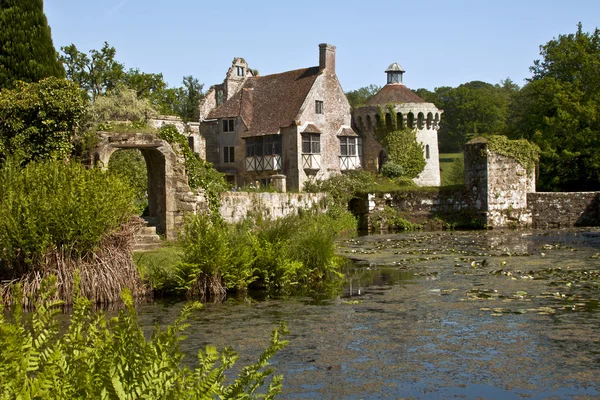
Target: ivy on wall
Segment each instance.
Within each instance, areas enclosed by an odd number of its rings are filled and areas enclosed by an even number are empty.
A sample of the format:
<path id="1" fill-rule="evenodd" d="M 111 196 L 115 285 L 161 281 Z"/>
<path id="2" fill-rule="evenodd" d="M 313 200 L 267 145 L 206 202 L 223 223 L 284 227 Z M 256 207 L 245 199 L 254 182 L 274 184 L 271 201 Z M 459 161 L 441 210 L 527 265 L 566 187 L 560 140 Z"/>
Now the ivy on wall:
<path id="1" fill-rule="evenodd" d="M 416 140 L 416 129 L 406 128 L 401 128 L 398 124 L 392 104 L 387 104 L 386 109 L 392 117 L 386 120 L 386 114 L 381 106 L 379 108 L 379 119 L 375 128 L 375 134 L 377 139 L 386 149 L 388 153 L 388 161 L 402 167 L 403 176 L 409 178 L 415 178 L 425 169 L 426 161 L 424 155 L 424 146 Z"/>
<path id="2" fill-rule="evenodd" d="M 230 190 L 222 174 L 213 168 L 211 163 L 201 159 L 200 156 L 189 147 L 187 137 L 179 132 L 175 126 L 171 124 L 165 124 L 160 128 L 158 136 L 171 144 L 177 144 L 179 149 L 183 155 L 185 160 L 185 166 L 188 177 L 188 182 L 191 189 L 203 189 L 207 198 L 210 211 L 213 217 L 220 217 L 220 192 Z"/>
<path id="3" fill-rule="evenodd" d="M 529 173 L 533 172 L 535 166 L 539 160 L 540 149 L 536 144 L 532 143 L 525 139 L 515 140 L 511 140 L 507 137 L 502 135 L 483 135 L 472 140 L 471 143 L 482 142 L 486 142 L 488 146 L 488 150 L 494 153 L 513 158 L 523 166 L 527 171 Z"/>

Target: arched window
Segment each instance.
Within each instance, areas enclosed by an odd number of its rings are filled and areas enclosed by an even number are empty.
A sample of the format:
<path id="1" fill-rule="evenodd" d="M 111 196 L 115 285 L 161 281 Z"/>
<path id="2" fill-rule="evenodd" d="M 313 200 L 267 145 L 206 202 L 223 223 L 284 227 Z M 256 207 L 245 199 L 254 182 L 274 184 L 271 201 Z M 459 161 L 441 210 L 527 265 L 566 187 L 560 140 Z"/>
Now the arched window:
<path id="1" fill-rule="evenodd" d="M 418 113 L 417 122 L 417 126 L 419 130 L 425 129 L 424 128 L 424 114 L 421 112 Z"/>
<path id="2" fill-rule="evenodd" d="M 413 129 L 414 127 L 414 114 L 411 112 L 408 113 L 407 122 L 408 128 Z"/>
<path id="3" fill-rule="evenodd" d="M 359 116 L 358 119 L 358 126 L 360 130 L 364 130 L 364 128 L 363 121 L 361 116 Z"/>
<path id="4" fill-rule="evenodd" d="M 426 119 L 427 128 L 428 130 L 432 129 L 433 121 L 433 115 L 430 111 L 427 115 L 427 121 Z"/>
<path id="5" fill-rule="evenodd" d="M 386 127 L 386 128 L 391 130 L 393 127 L 392 118 L 390 113 L 386 113 L 385 117 Z"/>
<path id="6" fill-rule="evenodd" d="M 399 112 L 399 113 L 396 114 L 397 122 L 397 127 L 400 129 L 404 129 L 404 127 L 405 127 L 403 114 Z"/>
<path id="7" fill-rule="evenodd" d="M 429 159 L 430 157 L 430 147 L 431 146 L 427 145 L 425 147 L 425 153 L 426 159 Z"/>
<path id="8" fill-rule="evenodd" d="M 367 115 L 366 117 L 367 125 L 367 129 L 372 129 L 372 121 L 370 115 Z"/>
<path id="9" fill-rule="evenodd" d="M 376 128 L 379 129 L 382 127 L 382 122 L 379 114 L 376 114 L 375 117 L 376 124 Z"/>

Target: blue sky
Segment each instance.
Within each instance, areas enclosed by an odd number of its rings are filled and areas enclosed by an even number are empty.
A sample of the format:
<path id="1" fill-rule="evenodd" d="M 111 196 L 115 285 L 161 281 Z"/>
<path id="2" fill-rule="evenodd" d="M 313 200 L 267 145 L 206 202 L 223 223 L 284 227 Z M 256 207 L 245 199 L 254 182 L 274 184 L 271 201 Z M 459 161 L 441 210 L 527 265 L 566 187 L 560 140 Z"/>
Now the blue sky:
<path id="1" fill-rule="evenodd" d="M 520 86 L 529 75 L 529 68 L 539 56 L 539 46 L 559 35 L 575 32 L 578 21 L 588 33 L 600 25 L 600 2 L 596 0 L 509 0 L 451 1 L 433 0 L 413 1 L 301 1 L 291 2 L 279 0 L 224 1 L 186 0 L 158 1 L 152 0 L 45 0 L 44 5 L 56 48 L 74 43 L 81 52 L 100 48 L 105 40 L 117 49 L 117 61 L 145 72 L 162 73 L 171 86 L 180 86 L 183 75 L 192 75 L 208 86 L 221 82 L 234 57 L 243 57 L 263 75 L 318 65 L 318 43 L 329 43 L 337 46 L 336 71 L 345 92 L 372 84 L 385 85 L 384 69 L 395 60 L 406 70 L 404 82 L 411 89 L 453 86 L 475 80 L 497 83 L 508 76 Z"/>

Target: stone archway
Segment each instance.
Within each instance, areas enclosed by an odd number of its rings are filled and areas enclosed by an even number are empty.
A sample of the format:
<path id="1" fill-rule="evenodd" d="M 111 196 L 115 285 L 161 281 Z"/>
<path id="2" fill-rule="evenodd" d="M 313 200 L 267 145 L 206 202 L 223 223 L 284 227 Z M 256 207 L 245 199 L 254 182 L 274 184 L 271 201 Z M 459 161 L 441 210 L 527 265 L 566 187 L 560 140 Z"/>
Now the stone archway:
<path id="1" fill-rule="evenodd" d="M 195 200 L 194 195 L 190 189 L 185 169 L 184 158 L 178 155 L 167 141 L 160 139 L 152 134 L 143 134 L 137 133 L 131 134 L 98 132 L 99 143 L 92 150 L 93 160 L 93 165 L 102 168 L 107 168 L 109 159 L 114 152 L 125 149 L 138 149 L 142 154 L 146 162 L 148 177 L 148 200 L 149 216 L 156 218 L 156 228 L 158 233 L 165 235 L 167 239 L 175 239 L 176 227 L 181 223 L 183 211 L 195 211 Z M 182 202 L 192 203 L 185 207 Z"/>

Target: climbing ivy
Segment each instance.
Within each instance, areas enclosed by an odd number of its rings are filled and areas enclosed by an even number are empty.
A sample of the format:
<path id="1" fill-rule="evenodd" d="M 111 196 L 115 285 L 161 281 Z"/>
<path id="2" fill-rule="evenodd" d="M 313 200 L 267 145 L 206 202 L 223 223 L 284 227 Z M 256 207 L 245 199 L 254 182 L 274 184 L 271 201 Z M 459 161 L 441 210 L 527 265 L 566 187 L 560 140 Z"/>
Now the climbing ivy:
<path id="1" fill-rule="evenodd" d="M 188 144 L 187 137 L 179 132 L 175 126 L 171 124 L 165 124 L 160 128 L 158 136 L 171 144 L 178 144 L 179 149 L 175 151 L 181 151 L 185 159 L 185 166 L 188 177 L 188 182 L 191 189 L 203 189 L 207 198 L 210 211 L 212 216 L 218 218 L 220 217 L 220 193 L 229 189 L 223 175 L 212 167 L 212 163 L 202 160 L 199 155 L 192 150 Z"/>
<path id="2" fill-rule="evenodd" d="M 511 140 L 502 135 L 482 135 L 478 138 L 472 140 L 475 141 L 483 141 L 487 142 L 489 151 L 495 153 L 515 159 L 518 163 L 519 162 L 530 174 L 539 160 L 540 149 L 536 144 L 532 143 L 525 139 L 515 140 Z"/>
<path id="3" fill-rule="evenodd" d="M 422 172 L 426 164 L 423 145 L 416 140 L 416 129 L 406 128 L 402 128 L 398 126 L 396 118 L 391 118 L 389 122 L 385 118 L 386 114 L 381 106 L 379 106 L 379 120 L 375 129 L 375 133 L 378 140 L 387 150 L 388 154 L 388 162 L 392 162 L 402 168 L 404 177 L 415 178 Z M 388 104 L 386 108 L 390 115 L 394 115 L 393 104 Z"/>

